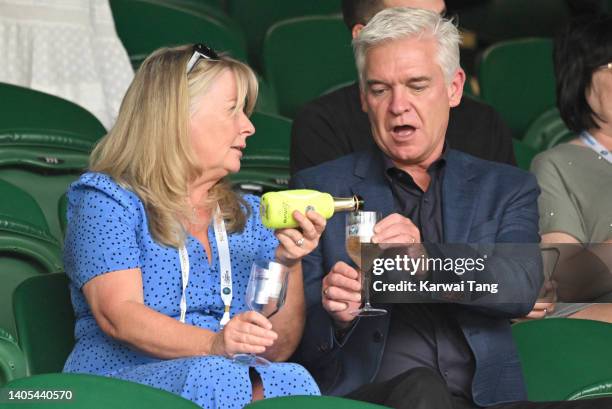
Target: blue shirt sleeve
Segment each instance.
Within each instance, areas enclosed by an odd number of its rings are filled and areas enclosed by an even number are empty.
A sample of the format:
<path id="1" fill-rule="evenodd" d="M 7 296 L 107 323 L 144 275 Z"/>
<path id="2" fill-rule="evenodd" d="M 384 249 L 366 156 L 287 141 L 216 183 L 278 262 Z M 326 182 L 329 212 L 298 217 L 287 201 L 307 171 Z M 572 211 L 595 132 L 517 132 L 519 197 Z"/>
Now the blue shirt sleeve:
<path id="1" fill-rule="evenodd" d="M 115 271 L 140 267 L 140 250 L 137 238 L 137 228 L 142 221 L 143 216 L 136 195 L 121 187 L 109 177 L 102 174 L 89 173 L 84 175 L 69 188 L 68 195 L 68 224 L 65 243 L 64 258 L 66 273 L 75 284 L 80 288 L 91 279 L 105 273 Z"/>

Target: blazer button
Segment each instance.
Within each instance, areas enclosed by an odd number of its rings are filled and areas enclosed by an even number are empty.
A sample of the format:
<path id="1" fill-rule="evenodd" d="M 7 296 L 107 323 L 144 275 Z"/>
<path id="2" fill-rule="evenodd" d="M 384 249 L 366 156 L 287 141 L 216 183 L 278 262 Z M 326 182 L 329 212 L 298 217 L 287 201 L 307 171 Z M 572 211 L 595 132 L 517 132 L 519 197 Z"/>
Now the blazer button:
<path id="1" fill-rule="evenodd" d="M 384 337 L 383 334 L 380 330 L 376 330 L 373 334 L 373 341 L 377 343 L 383 342 L 382 341 Z"/>
<path id="2" fill-rule="evenodd" d="M 325 344 L 320 344 L 318 347 L 318 351 L 322 353 L 325 353 L 329 351 L 329 349 L 327 345 Z"/>

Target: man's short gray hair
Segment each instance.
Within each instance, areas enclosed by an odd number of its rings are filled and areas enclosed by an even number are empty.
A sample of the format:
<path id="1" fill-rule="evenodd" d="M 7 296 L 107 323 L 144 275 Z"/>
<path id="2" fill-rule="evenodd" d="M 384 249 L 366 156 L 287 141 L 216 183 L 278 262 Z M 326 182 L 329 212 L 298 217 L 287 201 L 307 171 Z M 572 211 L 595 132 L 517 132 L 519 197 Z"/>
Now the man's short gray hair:
<path id="1" fill-rule="evenodd" d="M 357 38 L 353 39 L 353 46 L 357 68 L 362 88 L 365 84 L 365 58 L 369 49 L 385 42 L 407 38 L 417 38 L 427 36 L 432 36 L 438 44 L 437 57 L 438 63 L 444 74 L 446 82 L 450 82 L 456 70 L 460 68 L 459 49 L 461 37 L 457 28 L 452 21 L 443 18 L 436 12 L 420 9 L 400 7 L 385 9 L 376 14 L 361 31 Z"/>

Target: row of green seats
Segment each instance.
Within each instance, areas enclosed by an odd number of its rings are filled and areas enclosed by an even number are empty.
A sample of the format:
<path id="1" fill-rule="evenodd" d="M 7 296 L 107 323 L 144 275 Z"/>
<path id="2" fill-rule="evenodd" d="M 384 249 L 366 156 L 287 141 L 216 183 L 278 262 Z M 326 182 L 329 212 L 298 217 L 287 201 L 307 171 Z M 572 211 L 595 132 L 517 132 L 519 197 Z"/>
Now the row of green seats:
<path id="1" fill-rule="evenodd" d="M 336 85 L 356 80 L 356 72 L 350 44 L 350 35 L 339 14 L 328 14 L 339 11 L 336 2 L 323 1 L 303 2 L 285 2 L 238 0 L 227 3 L 230 17 L 214 5 L 190 0 L 112 0 L 111 4 L 117 31 L 136 68 L 146 56 L 158 47 L 203 41 L 215 48 L 227 51 L 236 58 L 246 61 L 248 53 L 251 64 L 266 75 L 259 78 L 261 90 L 257 109 L 264 112 L 277 113 L 293 118 L 301 106 Z M 514 132 L 515 138 L 520 139 L 529 125 L 543 111 L 555 105 L 554 78 L 552 67 L 552 40 L 543 38 L 507 41 L 490 47 L 484 54 L 478 70 L 480 97 L 498 110 Z M 288 18 L 299 15 L 308 16 Z"/>
<path id="2" fill-rule="evenodd" d="M 603 322 L 577 319 L 555 318 L 525 322 L 513 325 L 512 331 L 522 365 L 527 387 L 529 399 L 535 401 L 582 399 L 612 394 L 612 369 L 609 364 L 612 360 L 612 351 L 609 346 L 612 335 L 612 325 Z M 61 371 L 64 362 L 74 343 L 73 332 L 74 322 L 68 289 L 68 280 L 64 274 L 46 274 L 27 279 L 14 292 L 14 307 L 19 337 L 17 342 L 0 332 L 0 386 L 8 381 L 10 386 L 27 384 L 28 380 L 14 381 L 21 377 Z M 333 404 L 335 398 L 298 398 L 284 398 L 286 405 L 295 399 L 296 407 L 305 407 L 306 402 L 314 403 L 318 401 L 322 405 Z M 249 406 L 254 409 L 278 408 L 283 400 L 270 400 L 255 403 Z M 337 406 L 351 402 L 336 401 Z"/>
<path id="3" fill-rule="evenodd" d="M 32 197 L 44 215 L 45 227 L 60 244 L 63 240 L 66 205 L 64 195 L 68 187 L 87 167 L 89 154 L 94 145 L 105 132 L 104 128 L 94 116 L 81 107 L 64 99 L 26 88 L 0 83 L 0 99 L 9 102 L 0 111 L 0 180 L 18 187 Z M 232 177 L 238 186 L 248 185 L 249 189 L 243 189 L 257 193 L 286 188 L 289 176 L 289 146 L 291 122 L 287 119 L 277 115 L 255 112 L 251 118 L 256 128 L 256 137 L 249 138 L 244 155 L 242 172 Z M 3 197 L 12 198 L 10 193 Z"/>
<path id="4" fill-rule="evenodd" d="M 27 278 L 62 271 L 61 248 L 60 241 L 51 235 L 45 218 L 36 201 L 26 192 L 7 182 L 0 180 L 0 196 L 4 198 L 0 203 L 0 327 L 7 331 L 10 335 L 17 337 L 11 300 L 14 289 Z"/>

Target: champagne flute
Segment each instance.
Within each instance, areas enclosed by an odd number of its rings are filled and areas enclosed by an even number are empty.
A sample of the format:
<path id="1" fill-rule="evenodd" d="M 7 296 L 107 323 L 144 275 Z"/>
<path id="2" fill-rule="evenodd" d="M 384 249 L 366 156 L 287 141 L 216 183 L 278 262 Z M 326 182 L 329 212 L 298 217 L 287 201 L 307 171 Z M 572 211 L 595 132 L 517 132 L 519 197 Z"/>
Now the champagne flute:
<path id="1" fill-rule="evenodd" d="M 370 265 L 362 265 L 361 243 L 371 243 L 371 239 L 374 234 L 373 230 L 375 225 L 382 217 L 380 212 L 366 211 L 355 212 L 347 213 L 346 220 L 346 249 L 349 256 L 357 266 L 360 272 L 362 285 L 362 297 L 364 304 L 360 309 L 349 312 L 353 315 L 363 317 L 384 315 L 388 312 L 385 309 L 372 307 L 370 303 L 370 294 L 369 289 L 370 285 L 371 275 L 369 271 Z"/>
<path id="2" fill-rule="evenodd" d="M 252 265 L 246 293 L 246 303 L 250 310 L 258 312 L 269 318 L 278 312 L 285 302 L 288 285 L 288 268 L 284 265 L 277 262 L 265 260 L 257 260 Z M 233 356 L 233 360 L 242 364 L 253 366 L 266 366 L 270 364 L 268 360 L 258 355 L 242 353 Z"/>

